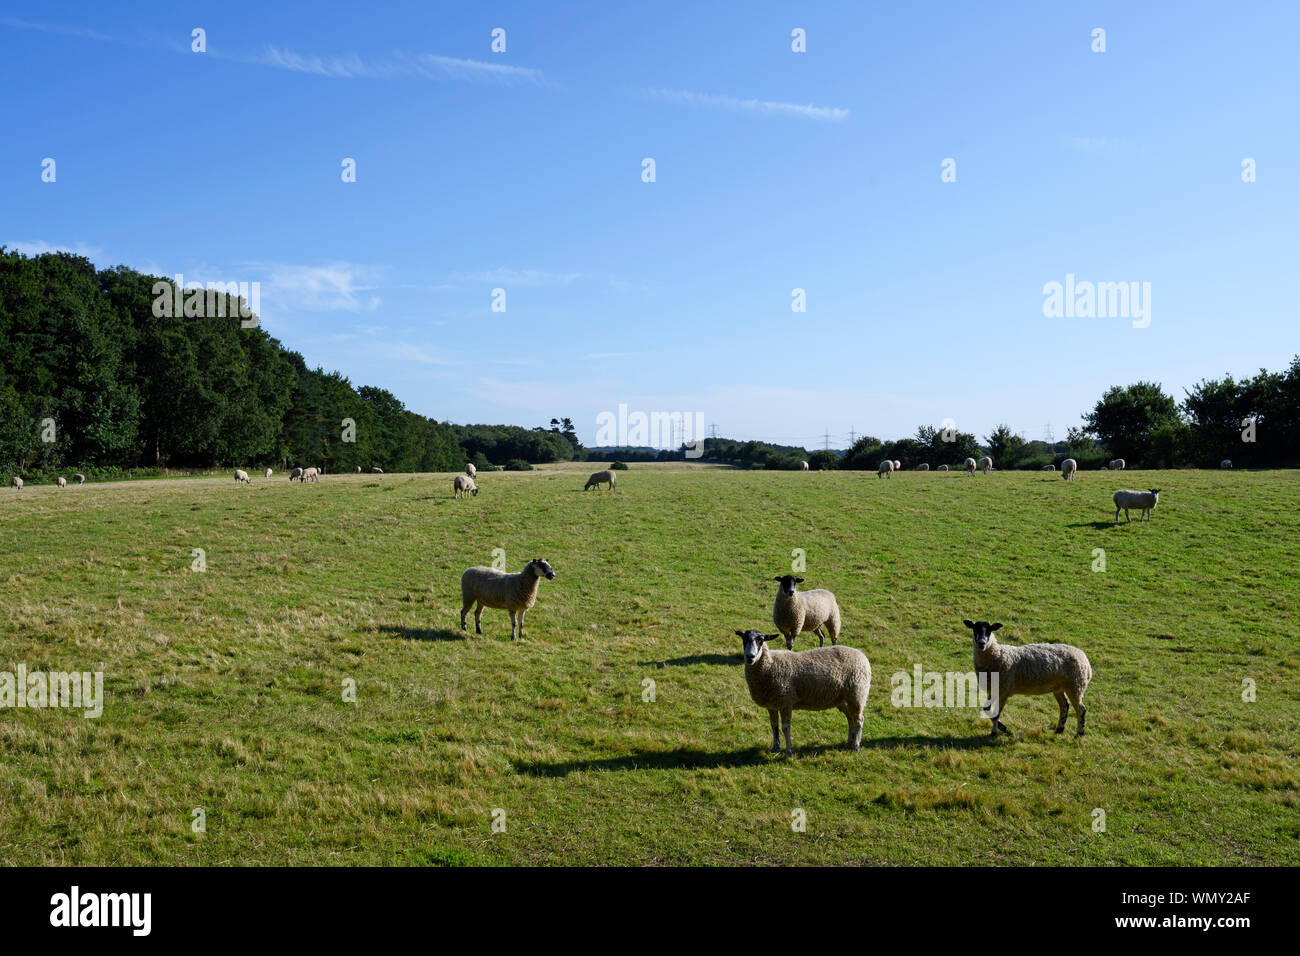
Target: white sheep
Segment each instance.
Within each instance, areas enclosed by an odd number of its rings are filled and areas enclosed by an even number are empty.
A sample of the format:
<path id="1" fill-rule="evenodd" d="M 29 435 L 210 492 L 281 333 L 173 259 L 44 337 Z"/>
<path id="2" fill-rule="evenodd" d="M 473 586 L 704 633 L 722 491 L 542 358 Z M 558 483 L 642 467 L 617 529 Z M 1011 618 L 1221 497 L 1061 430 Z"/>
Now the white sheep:
<path id="1" fill-rule="evenodd" d="M 1123 459 L 1116 459 L 1108 462 L 1108 468 L 1111 470 L 1125 470 L 1126 466 L 1126 461 Z"/>
<path id="2" fill-rule="evenodd" d="M 1115 492 L 1113 499 L 1116 506 L 1115 523 L 1118 523 L 1119 512 L 1123 510 L 1127 520 L 1131 522 L 1129 515 L 1129 508 L 1140 509 L 1140 522 L 1144 515 L 1149 521 L 1151 511 L 1158 503 L 1159 489 L 1150 489 L 1146 492 L 1140 492 L 1132 490 L 1120 490 Z"/>
<path id="3" fill-rule="evenodd" d="M 809 471 L 809 463 L 806 461 L 801 461 L 801 471 Z"/>
<path id="4" fill-rule="evenodd" d="M 928 463 L 922 463 L 917 466 L 917 471 L 927 472 L 931 469 Z"/>
<path id="5" fill-rule="evenodd" d="M 476 485 L 473 479 L 466 475 L 455 475 L 453 482 L 453 497 L 460 498 L 467 494 L 473 496 L 477 495 L 479 490 Z"/>
<path id="6" fill-rule="evenodd" d="M 768 710 L 773 737 L 772 752 L 782 751 L 779 729 L 784 732 L 786 757 L 793 757 L 790 728 L 793 710 L 840 710 L 846 717 L 848 724 L 847 750 L 860 751 L 864 711 L 870 691 L 871 669 L 866 655 L 856 648 L 846 646 L 820 647 L 798 652 L 768 648 L 767 642 L 780 637 L 752 630 L 734 632 L 742 639 L 745 659 L 745 676 L 751 698 L 760 706 Z"/>
<path id="7" fill-rule="evenodd" d="M 811 631 L 819 637 L 819 646 L 823 646 L 828 633 L 832 644 L 836 646 L 841 628 L 841 616 L 837 602 L 832 592 L 821 588 L 798 593 L 795 586 L 804 580 L 788 574 L 774 577 L 779 585 L 773 608 L 774 624 L 786 639 L 787 649 L 792 650 L 796 638 L 800 633 Z"/>
<path id="8" fill-rule="evenodd" d="M 1073 480 L 1077 469 L 1077 460 L 1070 458 L 1064 460 L 1061 465 L 1062 478 L 1065 480 Z"/>
<path id="9" fill-rule="evenodd" d="M 297 480 L 302 483 L 303 479 L 304 471 L 301 467 L 295 467 L 290 472 L 288 477 L 290 482 Z"/>
<path id="10" fill-rule="evenodd" d="M 62 476 L 58 476 L 56 479 L 56 484 L 58 488 L 66 488 L 67 484 L 66 478 Z"/>
<path id="11" fill-rule="evenodd" d="M 355 473 L 359 474 L 363 471 L 360 465 L 356 465 L 358 466 L 355 466 Z"/>
<path id="12" fill-rule="evenodd" d="M 238 469 L 234 473 L 234 479 L 237 483 L 241 483 L 251 484 L 251 480 L 246 471 Z"/>
<path id="13" fill-rule="evenodd" d="M 1220 464 L 1220 469 L 1233 469 L 1233 464 L 1231 459 L 1223 459 Z"/>
<path id="14" fill-rule="evenodd" d="M 84 484 L 86 479 L 84 474 L 78 473 L 73 476 L 78 485 Z"/>
<path id="15" fill-rule="evenodd" d="M 308 467 L 303 470 L 300 481 L 305 482 L 309 481 L 318 482 L 320 473 L 317 467 Z"/>
<path id="16" fill-rule="evenodd" d="M 269 478 L 273 477 L 273 468 L 267 468 L 265 472 L 265 477 L 269 479 Z"/>
<path id="17" fill-rule="evenodd" d="M 1046 471 L 1055 471 L 1057 467 L 1053 464 L 1048 463 L 1044 465 L 1041 470 Z"/>
<path id="18" fill-rule="evenodd" d="M 23 478 L 14 475 L 11 480 L 11 486 L 20 491 L 24 485 Z"/>
<path id="19" fill-rule="evenodd" d="M 942 464 L 937 467 L 937 471 L 945 472 L 949 471 L 949 466 L 946 464 Z"/>
<path id="20" fill-rule="evenodd" d="M 465 467 L 465 472 L 468 477 L 472 478 L 476 478 L 477 469 L 473 463 L 467 463 Z"/>
<path id="21" fill-rule="evenodd" d="M 607 483 L 611 492 L 615 487 L 615 474 L 613 470 L 608 469 L 603 471 L 597 472 L 591 475 L 584 486 L 584 492 L 594 487 L 598 490 L 600 485 Z"/>
<path id="22" fill-rule="evenodd" d="M 385 474 L 381 467 L 376 466 L 372 466 L 371 473 L 376 474 Z"/>
<path id="23" fill-rule="evenodd" d="M 894 471 L 898 471 L 901 470 L 901 460 L 893 460 Z"/>
<path id="24" fill-rule="evenodd" d="M 463 606 L 461 613 L 461 628 L 466 631 L 466 616 L 471 606 L 477 604 L 474 617 L 476 634 L 482 634 L 480 621 L 483 607 L 508 610 L 511 621 L 511 640 L 516 640 L 516 624 L 518 637 L 522 637 L 525 613 L 534 606 L 541 578 L 554 579 L 555 573 L 547 561 L 533 558 L 520 573 L 509 573 L 489 567 L 479 566 L 465 570 L 461 579 Z"/>
<path id="25" fill-rule="evenodd" d="M 973 476 L 977 467 L 975 459 L 972 457 L 968 457 L 964 463 L 964 469 L 968 475 Z"/>
<path id="26" fill-rule="evenodd" d="M 993 469 L 992 457 L 985 456 L 980 458 L 976 466 L 976 468 L 986 475 Z"/>
<path id="27" fill-rule="evenodd" d="M 974 668 L 979 680 L 986 683 L 990 703 L 985 715 L 992 721 L 991 736 L 996 737 L 998 730 L 1011 733 L 999 720 L 1007 701 L 1011 696 L 1054 694 L 1060 709 L 1056 733 L 1063 733 L 1070 703 L 1074 704 L 1077 714 L 1077 733 L 1084 736 L 1086 710 L 1082 701 L 1093 672 L 1084 651 L 1070 645 L 1043 643 L 1015 646 L 1001 646 L 993 635 L 1003 624 L 965 619 L 963 623 L 972 630 Z M 995 711 L 992 704 L 995 696 L 997 701 Z"/>
<path id="28" fill-rule="evenodd" d="M 878 467 L 878 477 L 885 477 L 892 478 L 892 474 L 895 469 L 893 461 L 887 459 L 881 461 Z"/>

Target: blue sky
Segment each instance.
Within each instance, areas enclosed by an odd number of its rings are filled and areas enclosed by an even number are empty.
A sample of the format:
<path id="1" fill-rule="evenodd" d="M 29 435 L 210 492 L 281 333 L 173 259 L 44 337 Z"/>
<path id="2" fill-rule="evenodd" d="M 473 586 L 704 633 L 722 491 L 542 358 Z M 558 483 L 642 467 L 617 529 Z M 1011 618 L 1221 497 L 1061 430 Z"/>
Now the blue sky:
<path id="1" fill-rule="evenodd" d="M 1000 421 L 1030 437 L 1062 436 L 1108 385 L 1153 378 L 1177 396 L 1202 377 L 1280 368 L 1300 349 L 1295 320 L 1300 180 L 1298 5 L 1201 3 L 802 4 L 584 3 L 142 4 L 48 3 L 0 15 L 6 89 L 0 169 L 0 242 L 30 252 L 56 247 L 186 280 L 260 281 L 263 327 L 311 363 L 390 390 L 415 411 L 445 420 L 540 424 L 567 414 L 590 444 L 602 410 L 697 411 L 725 435 L 842 447 L 851 429 L 891 439 L 946 419 L 982 437 Z M 1079 280 L 1151 283 L 1150 327 L 1134 328 L 1128 318 L 1045 318 L 1043 286 L 1071 273 Z M 207 53 L 190 52 L 192 28 L 206 30 Z M 340 181 L 343 158 L 357 160 L 357 182 Z M 807 53 L 791 52 L 792 29 L 806 30 Z M 56 159 L 57 182 L 40 181 L 44 157 Z M 1242 159 L 1256 160 L 1257 182 L 1242 183 Z M 491 312 L 492 289 L 506 289 L 506 312 Z M 792 289 L 806 289 L 807 312 L 792 312 Z M 495 27 L 506 29 L 506 53 L 490 51 Z M 957 182 L 941 182 L 943 159 L 955 159 Z M 656 160 L 656 182 L 641 181 L 643 158 Z M 1106 30 L 1106 52 L 1092 52 L 1094 28 Z"/>

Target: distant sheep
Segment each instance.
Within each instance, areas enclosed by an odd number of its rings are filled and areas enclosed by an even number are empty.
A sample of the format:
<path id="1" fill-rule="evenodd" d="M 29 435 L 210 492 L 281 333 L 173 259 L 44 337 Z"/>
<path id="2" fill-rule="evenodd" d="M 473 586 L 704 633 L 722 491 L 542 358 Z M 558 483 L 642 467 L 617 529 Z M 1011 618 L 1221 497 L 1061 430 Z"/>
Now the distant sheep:
<path id="1" fill-rule="evenodd" d="M 809 463 L 806 461 L 801 461 L 801 471 L 809 471 Z"/>
<path id="2" fill-rule="evenodd" d="M 17 476 L 13 476 L 11 480 L 11 486 L 17 490 L 21 490 L 24 485 L 23 479 Z"/>
<path id="3" fill-rule="evenodd" d="M 1114 493 L 1113 500 L 1116 506 L 1115 523 L 1117 524 L 1120 511 L 1124 511 L 1126 519 L 1131 522 L 1129 515 L 1129 509 L 1140 509 L 1140 522 L 1145 517 L 1149 521 L 1151 511 L 1158 503 L 1159 489 L 1150 489 L 1146 492 L 1140 492 L 1132 490 L 1121 490 Z"/>
<path id="4" fill-rule="evenodd" d="M 1074 704 L 1077 714 L 1077 734 L 1084 735 L 1086 708 L 1081 703 L 1093 673 L 1090 662 L 1082 650 L 1066 644 L 1039 643 L 1020 646 L 1002 646 L 993 635 L 1003 624 L 966 620 L 962 622 L 972 630 L 974 670 L 987 683 L 990 709 L 986 714 L 992 722 L 991 736 L 996 737 L 998 730 L 1010 733 L 999 719 L 1009 698 L 1018 695 L 1054 694 L 1060 709 L 1056 733 L 1063 733 L 1070 703 Z M 995 695 L 997 699 L 995 711 L 992 704 Z"/>
<path id="5" fill-rule="evenodd" d="M 901 460 L 893 460 L 894 471 L 898 471 L 901 470 Z"/>
<path id="6" fill-rule="evenodd" d="M 949 471 L 949 466 L 946 464 L 942 464 L 937 467 L 936 471 L 945 472 Z"/>
<path id="7" fill-rule="evenodd" d="M 477 473 L 477 469 L 473 463 L 467 463 L 465 467 L 465 472 L 468 477 L 475 478 Z"/>
<path id="8" fill-rule="evenodd" d="M 1221 469 L 1233 469 L 1233 462 L 1229 459 L 1225 459 L 1221 461 L 1220 466 Z"/>
<path id="9" fill-rule="evenodd" d="M 267 468 L 265 472 L 265 477 L 269 479 L 273 476 L 273 468 Z"/>
<path id="10" fill-rule="evenodd" d="M 773 608 L 773 622 L 786 640 L 787 649 L 793 650 L 795 640 L 800 633 L 811 631 L 819 637 L 819 646 L 824 646 L 826 635 L 830 637 L 832 645 L 837 644 L 841 625 L 840 609 L 832 592 L 821 588 L 798 593 L 795 586 L 804 580 L 788 574 L 774 577 L 779 585 Z"/>
<path id="11" fill-rule="evenodd" d="M 308 467 L 304 469 L 300 480 L 304 482 L 311 481 L 318 482 L 320 474 L 319 469 L 315 467 Z"/>
<path id="12" fill-rule="evenodd" d="M 67 484 L 66 478 L 60 476 L 56 478 L 56 484 L 58 488 L 66 488 Z"/>
<path id="13" fill-rule="evenodd" d="M 462 599 L 461 628 L 467 631 L 466 616 L 471 606 L 475 606 L 475 634 L 481 634 L 481 614 L 484 607 L 508 610 L 511 621 L 511 640 L 522 637 L 525 613 L 534 606 L 541 577 L 554 580 L 555 572 L 544 559 L 532 559 L 521 572 L 512 574 L 489 567 L 479 566 L 466 569 L 461 578 Z"/>
<path id="14" fill-rule="evenodd" d="M 615 474 L 613 470 L 608 469 L 603 471 L 597 472 L 591 475 L 584 486 L 584 492 L 594 487 L 598 490 L 601 484 L 609 484 L 609 491 L 613 491 L 615 487 Z"/>
<path id="15" fill-rule="evenodd" d="M 987 475 L 993 468 L 993 463 L 992 458 L 988 456 L 981 457 L 976 466 L 978 470 Z"/>
<path id="16" fill-rule="evenodd" d="M 235 470 L 234 475 L 234 480 L 238 483 L 251 484 L 251 479 L 245 470 Z"/>
<path id="17" fill-rule="evenodd" d="M 930 470 L 930 467 L 928 463 L 923 463 L 917 466 L 917 470 L 920 471 L 925 472 Z"/>
<path id="18" fill-rule="evenodd" d="M 1125 470 L 1126 466 L 1126 461 L 1123 459 L 1116 459 L 1108 462 L 1108 468 L 1111 470 Z"/>
<path id="19" fill-rule="evenodd" d="M 466 475 L 455 475 L 453 482 L 453 497 L 460 498 L 467 494 L 473 496 L 477 495 L 479 490 L 476 485 L 473 479 Z"/>
<path id="20" fill-rule="evenodd" d="M 302 467 L 295 467 L 290 472 L 288 477 L 290 482 L 297 480 L 302 482 L 304 473 Z"/>
<path id="21" fill-rule="evenodd" d="M 362 472 L 362 470 L 361 466 L 357 465 L 356 467 L 355 465 L 355 473 L 359 473 L 358 474 Z"/>
<path id="22" fill-rule="evenodd" d="M 881 461 L 878 467 L 878 477 L 885 477 L 892 478 L 892 474 L 895 469 L 894 462 L 887 459 Z"/>
<path id="23" fill-rule="evenodd" d="M 964 468 L 967 474 L 973 476 L 977 467 L 975 459 L 969 456 L 964 463 Z"/>
<path id="24" fill-rule="evenodd" d="M 371 473 L 376 474 L 385 474 L 382 468 L 375 466 L 371 467 Z"/>
<path id="25" fill-rule="evenodd" d="M 756 630 L 737 631 L 736 635 L 742 639 L 745 661 L 745 677 L 752 700 L 769 712 L 773 739 L 772 752 L 782 752 L 780 731 L 784 732 L 786 757 L 793 756 L 790 728 L 793 710 L 840 710 L 846 717 L 848 724 L 847 750 L 860 751 L 864 711 L 870 691 L 871 669 L 867 657 L 858 649 L 846 646 L 821 647 L 797 652 L 770 649 L 766 643 L 780 635 L 765 635 Z"/>
<path id="26" fill-rule="evenodd" d="M 73 477 L 78 485 L 84 484 L 86 479 L 84 474 L 76 473 Z"/>
<path id="27" fill-rule="evenodd" d="M 1047 471 L 1055 471 L 1057 467 L 1053 464 L 1049 464 L 1043 465 L 1042 470 Z"/>
<path id="28" fill-rule="evenodd" d="M 1077 461 L 1071 458 L 1063 461 L 1061 467 L 1062 478 L 1065 480 L 1073 480 L 1077 469 Z"/>

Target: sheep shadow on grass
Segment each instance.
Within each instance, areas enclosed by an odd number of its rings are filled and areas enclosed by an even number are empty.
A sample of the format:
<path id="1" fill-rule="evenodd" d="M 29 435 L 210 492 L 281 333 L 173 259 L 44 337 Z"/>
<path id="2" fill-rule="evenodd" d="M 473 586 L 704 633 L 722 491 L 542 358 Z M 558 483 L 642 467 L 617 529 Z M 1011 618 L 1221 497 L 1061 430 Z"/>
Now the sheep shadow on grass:
<path id="1" fill-rule="evenodd" d="M 995 740 L 986 733 L 979 733 L 973 736 L 958 737 L 950 736 L 929 737 L 925 736 L 885 737 L 862 740 L 861 745 L 864 749 L 973 749 L 996 745 Z"/>
<path id="2" fill-rule="evenodd" d="M 467 639 L 466 633 L 443 628 L 437 629 L 426 629 L 387 625 L 383 625 L 376 628 L 380 632 L 408 640 L 419 641 L 462 641 Z"/>
<path id="3" fill-rule="evenodd" d="M 746 749 L 722 752 L 712 752 L 682 748 L 665 751 L 655 751 L 600 759 L 565 761 L 551 763 L 514 761 L 515 771 L 523 775 L 538 777 L 564 777 L 573 772 L 690 769 L 701 769 L 748 766 L 763 763 L 765 752 L 757 746 Z"/>
<path id="4" fill-rule="evenodd" d="M 638 666 L 645 667 L 687 666 L 698 664 L 721 665 L 739 665 L 743 663 L 743 654 L 735 653 L 733 654 L 701 654 L 662 660 L 643 661 L 638 662 Z"/>
<path id="5" fill-rule="evenodd" d="M 1067 527 L 1078 528 L 1091 528 L 1097 530 L 1105 530 L 1115 527 L 1114 520 L 1097 520 L 1099 521 L 1083 522 L 1067 525 Z"/>

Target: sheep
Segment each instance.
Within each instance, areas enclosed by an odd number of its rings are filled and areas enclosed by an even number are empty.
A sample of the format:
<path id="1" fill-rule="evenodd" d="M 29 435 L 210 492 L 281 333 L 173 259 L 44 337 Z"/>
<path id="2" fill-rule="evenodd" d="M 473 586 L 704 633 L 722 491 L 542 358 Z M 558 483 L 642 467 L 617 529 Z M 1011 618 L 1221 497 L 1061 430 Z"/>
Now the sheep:
<path id="1" fill-rule="evenodd" d="M 949 471 L 949 466 L 946 464 L 942 464 L 937 467 L 937 471 L 945 472 Z"/>
<path id="2" fill-rule="evenodd" d="M 615 475 L 614 470 L 606 470 L 598 472 L 591 475 L 584 486 L 584 492 L 589 489 L 594 487 L 598 490 L 600 485 L 604 483 L 608 483 L 610 492 L 615 489 Z"/>
<path id="3" fill-rule="evenodd" d="M 360 465 L 356 465 L 358 466 L 355 466 L 355 473 L 359 474 L 363 471 Z"/>
<path id="4" fill-rule="evenodd" d="M 453 489 L 454 497 L 458 498 L 462 497 L 467 493 L 475 497 L 479 491 L 473 479 L 465 475 L 455 475 L 453 482 Z"/>
<path id="5" fill-rule="evenodd" d="M 1071 645 L 1040 643 L 1018 646 L 1002 646 L 993 635 L 1003 624 L 965 619 L 963 623 L 972 630 L 974 670 L 981 681 L 987 681 L 989 708 L 986 714 L 992 722 L 991 737 L 995 738 L 999 729 L 1010 734 L 1000 720 L 1006 701 L 1012 696 L 1054 694 L 1061 710 L 1055 733 L 1063 733 L 1070 703 L 1074 704 L 1077 714 L 1077 733 L 1084 736 L 1086 710 L 1082 701 L 1092 674 L 1090 662 L 1083 651 Z M 996 712 L 992 710 L 994 695 L 998 698 Z"/>
<path id="6" fill-rule="evenodd" d="M 800 465 L 802 471 L 809 471 L 809 463 L 806 461 L 801 461 Z"/>
<path id="7" fill-rule="evenodd" d="M 472 479 L 472 478 L 476 478 L 477 469 L 473 463 L 467 463 L 465 467 L 465 474 Z"/>
<path id="8" fill-rule="evenodd" d="M 265 472 L 265 477 L 268 479 L 273 477 L 273 468 L 267 468 Z"/>
<path id="9" fill-rule="evenodd" d="M 293 482 L 295 479 L 301 482 L 305 479 L 303 479 L 304 470 L 300 467 L 295 467 L 290 472 L 288 477 L 290 482 Z"/>
<path id="10" fill-rule="evenodd" d="M 1044 465 L 1041 470 L 1046 471 L 1055 471 L 1057 467 L 1053 464 L 1048 463 Z"/>
<path id="11" fill-rule="evenodd" d="M 1063 461 L 1061 465 L 1061 471 L 1063 480 L 1073 480 L 1077 469 L 1077 460 L 1070 458 Z"/>
<path id="12" fill-rule="evenodd" d="M 237 483 L 241 483 L 251 484 L 251 480 L 246 471 L 238 469 L 234 473 L 234 479 Z"/>
<path id="13" fill-rule="evenodd" d="M 1126 466 L 1126 463 L 1124 459 L 1116 459 L 1108 462 L 1108 468 L 1111 470 L 1125 470 Z"/>
<path id="14" fill-rule="evenodd" d="M 1103 465 L 1099 467 L 1100 472 L 1101 471 L 1105 471 L 1109 470 L 1107 465 Z"/>
<path id="15" fill-rule="evenodd" d="M 751 698 L 769 712 L 773 739 L 772 752 L 781 752 L 778 718 L 785 737 L 785 756 L 793 757 L 790 728 L 793 710 L 840 710 L 848 720 L 847 750 L 860 751 L 864 711 L 870 691 L 871 669 L 866 655 L 854 647 L 820 647 L 797 653 L 768 648 L 767 642 L 780 637 L 752 630 L 734 632 L 742 639 L 745 662 L 745 676 Z"/>
<path id="16" fill-rule="evenodd" d="M 11 480 L 11 486 L 20 491 L 24 485 L 23 478 L 14 475 Z"/>
<path id="17" fill-rule="evenodd" d="M 1130 508 L 1141 509 L 1140 516 L 1140 522 L 1144 515 L 1149 522 L 1151 510 L 1158 504 L 1159 489 L 1150 489 L 1146 492 L 1140 492 L 1132 490 L 1121 490 L 1114 493 L 1113 500 L 1116 506 L 1115 523 L 1118 523 L 1119 512 L 1123 510 L 1127 520 L 1131 522 L 1128 512 Z"/>
<path id="18" fill-rule="evenodd" d="M 1233 464 L 1230 459 L 1223 459 L 1220 464 L 1220 469 L 1233 469 Z"/>
<path id="19" fill-rule="evenodd" d="M 964 463 L 964 469 L 968 475 L 973 476 L 977 467 L 975 459 L 969 456 Z"/>
<path id="20" fill-rule="evenodd" d="M 66 488 L 67 484 L 67 479 L 59 475 L 56 479 L 56 484 L 58 488 Z"/>
<path id="21" fill-rule="evenodd" d="M 384 474 L 383 470 L 380 467 L 374 466 L 371 469 L 371 473 L 376 474 Z"/>
<path id="22" fill-rule="evenodd" d="M 785 637 L 788 650 L 792 650 L 797 635 L 810 630 L 819 637 L 819 646 L 823 646 L 828 633 L 832 644 L 836 646 L 841 628 L 841 616 L 837 602 L 832 592 L 824 589 L 796 592 L 796 585 L 804 580 L 788 574 L 774 577 L 779 585 L 772 612 L 774 624 Z"/>
<path id="23" fill-rule="evenodd" d="M 893 461 L 887 459 L 881 461 L 878 467 L 878 477 L 883 478 L 887 477 L 892 479 L 892 474 L 895 469 Z"/>
<path id="24" fill-rule="evenodd" d="M 86 479 L 84 474 L 77 473 L 73 476 L 78 485 L 84 484 Z"/>
<path id="25" fill-rule="evenodd" d="M 993 469 L 992 457 L 985 456 L 980 458 L 976 466 L 976 468 L 986 475 Z"/>
<path id="26" fill-rule="evenodd" d="M 917 471 L 926 472 L 930 471 L 930 467 L 928 463 L 922 463 L 917 466 Z"/>
<path id="27" fill-rule="evenodd" d="M 894 471 L 901 471 L 901 460 L 893 460 Z"/>
<path id="28" fill-rule="evenodd" d="M 541 577 L 553 580 L 556 574 L 547 561 L 535 557 L 518 573 L 509 573 L 489 567 L 478 566 L 465 570 L 461 579 L 463 606 L 461 613 L 461 628 L 466 631 L 466 616 L 471 606 L 475 605 L 475 634 L 482 634 L 480 621 L 483 608 L 488 607 L 508 610 L 511 621 L 511 641 L 516 640 L 516 623 L 518 637 L 522 638 L 525 613 L 535 605 Z"/>
<path id="29" fill-rule="evenodd" d="M 303 470 L 300 481 L 305 482 L 310 481 L 319 482 L 319 470 L 315 467 L 308 467 Z"/>

